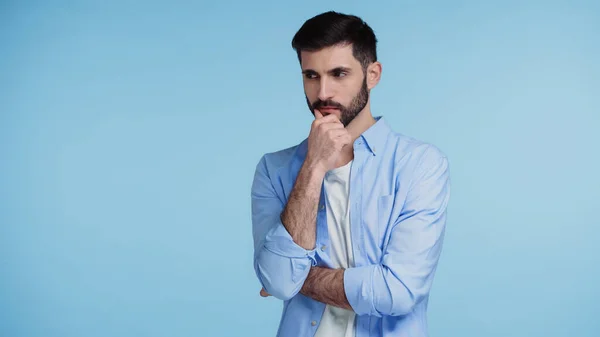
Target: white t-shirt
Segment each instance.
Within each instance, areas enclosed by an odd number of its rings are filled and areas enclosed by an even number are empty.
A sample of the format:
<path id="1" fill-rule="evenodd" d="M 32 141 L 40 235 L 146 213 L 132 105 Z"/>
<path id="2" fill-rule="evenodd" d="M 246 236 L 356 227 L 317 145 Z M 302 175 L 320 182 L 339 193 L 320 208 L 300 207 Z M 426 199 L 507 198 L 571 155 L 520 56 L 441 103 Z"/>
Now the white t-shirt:
<path id="1" fill-rule="evenodd" d="M 328 230 L 330 241 L 329 253 L 332 263 L 332 268 L 342 268 L 346 269 L 354 266 L 354 261 L 352 249 L 349 212 L 350 210 L 349 192 L 350 184 L 350 171 L 352 160 L 347 164 L 329 171 L 324 178 L 325 199 L 327 210 L 327 216 Z M 353 311 L 332 306 L 327 305 L 315 335 L 317 337 L 355 337 L 355 314 Z"/>

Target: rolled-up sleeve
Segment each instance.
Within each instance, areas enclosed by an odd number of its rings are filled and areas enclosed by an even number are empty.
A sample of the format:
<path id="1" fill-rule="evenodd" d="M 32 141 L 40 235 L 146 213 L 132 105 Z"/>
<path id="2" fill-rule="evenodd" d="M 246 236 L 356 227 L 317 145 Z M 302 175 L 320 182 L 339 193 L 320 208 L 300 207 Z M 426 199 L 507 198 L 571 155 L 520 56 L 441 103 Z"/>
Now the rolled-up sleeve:
<path id="1" fill-rule="evenodd" d="M 270 178 L 265 155 L 263 156 L 256 167 L 251 195 L 252 222 L 254 245 L 254 266 L 255 272 L 263 288 L 270 294 L 279 299 L 288 300 L 299 292 L 310 270 L 311 265 L 316 265 L 315 250 L 306 250 L 295 242 L 282 223 L 280 217 L 284 207 L 284 203 L 277 195 Z"/>
<path id="2" fill-rule="evenodd" d="M 349 302 L 354 311 L 359 315 L 388 316 L 398 316 L 410 313 L 416 304 L 428 296 L 441 251 L 446 221 L 446 212 L 450 191 L 448 160 L 440 151 L 433 147 L 426 150 L 413 180 L 402 211 L 393 224 L 388 245 L 383 253 L 382 263 L 346 269 L 344 273 L 344 287 Z"/>

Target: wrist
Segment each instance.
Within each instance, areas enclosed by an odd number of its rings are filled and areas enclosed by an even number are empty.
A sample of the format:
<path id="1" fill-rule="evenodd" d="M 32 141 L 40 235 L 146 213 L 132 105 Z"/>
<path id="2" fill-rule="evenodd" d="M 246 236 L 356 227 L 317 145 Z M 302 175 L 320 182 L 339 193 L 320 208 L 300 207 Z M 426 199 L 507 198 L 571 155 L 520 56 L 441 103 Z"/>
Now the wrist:
<path id="1" fill-rule="evenodd" d="M 327 169 L 320 162 L 313 160 L 307 158 L 304 162 L 302 167 L 301 170 L 307 173 L 310 178 L 315 180 L 322 181 L 325 176 Z"/>

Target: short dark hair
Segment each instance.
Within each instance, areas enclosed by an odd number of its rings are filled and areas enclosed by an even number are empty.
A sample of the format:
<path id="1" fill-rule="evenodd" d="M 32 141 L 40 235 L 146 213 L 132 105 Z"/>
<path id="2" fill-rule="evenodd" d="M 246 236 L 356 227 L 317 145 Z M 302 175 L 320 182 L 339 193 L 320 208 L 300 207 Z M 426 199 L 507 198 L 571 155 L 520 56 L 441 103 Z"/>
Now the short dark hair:
<path id="1" fill-rule="evenodd" d="M 294 36 L 292 42 L 292 47 L 297 53 L 299 61 L 301 62 L 301 51 L 316 51 L 327 47 L 352 44 L 353 55 L 361 64 L 364 71 L 370 63 L 377 61 L 377 55 L 376 48 L 377 40 L 373 31 L 369 25 L 357 16 L 344 14 L 333 11 L 329 11 L 318 15 L 306 21 Z"/>

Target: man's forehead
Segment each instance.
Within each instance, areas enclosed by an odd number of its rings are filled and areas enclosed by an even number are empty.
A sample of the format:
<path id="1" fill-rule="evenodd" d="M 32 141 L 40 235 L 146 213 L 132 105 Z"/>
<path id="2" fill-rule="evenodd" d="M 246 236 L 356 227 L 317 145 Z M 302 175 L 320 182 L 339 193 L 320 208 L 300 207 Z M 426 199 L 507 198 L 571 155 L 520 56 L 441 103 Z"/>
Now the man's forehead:
<path id="1" fill-rule="evenodd" d="M 301 51 L 302 69 L 305 70 L 309 69 L 316 70 L 328 70 L 340 67 L 353 68 L 361 65 L 359 63 L 354 57 L 351 45 L 347 45 L 343 46 L 337 46 L 327 47 L 317 51 Z"/>

